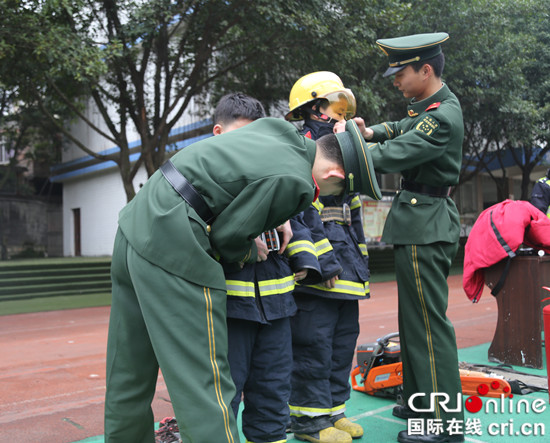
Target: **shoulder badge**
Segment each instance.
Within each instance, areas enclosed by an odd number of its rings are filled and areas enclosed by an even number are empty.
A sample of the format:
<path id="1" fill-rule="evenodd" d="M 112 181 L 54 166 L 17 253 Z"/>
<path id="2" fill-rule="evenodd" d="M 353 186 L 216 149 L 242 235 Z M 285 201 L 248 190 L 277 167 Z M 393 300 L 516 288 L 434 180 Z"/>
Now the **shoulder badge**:
<path id="1" fill-rule="evenodd" d="M 303 135 L 306 136 L 304 137 L 311 139 L 312 137 L 311 131 L 309 131 Z"/>
<path id="2" fill-rule="evenodd" d="M 428 135 L 432 135 L 439 128 L 439 124 L 438 121 L 429 115 L 427 115 L 416 125 L 415 129 Z"/>
<path id="3" fill-rule="evenodd" d="M 433 103 L 427 107 L 425 111 L 429 111 L 435 109 L 437 109 L 441 104 L 441 102 L 436 102 L 434 103 Z"/>

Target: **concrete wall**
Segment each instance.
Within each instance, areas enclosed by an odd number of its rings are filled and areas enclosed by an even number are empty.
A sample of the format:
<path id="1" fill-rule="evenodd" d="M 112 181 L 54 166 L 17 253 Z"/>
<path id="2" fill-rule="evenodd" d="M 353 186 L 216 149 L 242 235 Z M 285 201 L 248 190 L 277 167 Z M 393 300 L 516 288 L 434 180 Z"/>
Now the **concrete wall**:
<path id="1" fill-rule="evenodd" d="M 14 258 L 19 254 L 24 253 L 55 257 L 63 255 L 62 236 L 62 206 L 60 202 L 46 202 L 42 200 L 12 196 L 0 196 L 0 258 L 4 260 Z"/>

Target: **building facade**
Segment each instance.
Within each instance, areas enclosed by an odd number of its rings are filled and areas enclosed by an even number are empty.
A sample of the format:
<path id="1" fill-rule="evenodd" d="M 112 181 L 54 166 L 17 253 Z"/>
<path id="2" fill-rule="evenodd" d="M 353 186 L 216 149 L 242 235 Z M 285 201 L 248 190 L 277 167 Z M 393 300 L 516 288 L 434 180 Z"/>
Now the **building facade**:
<path id="1" fill-rule="evenodd" d="M 101 161 L 87 154 L 76 146 L 71 146 L 63 152 L 62 162 L 52 168 L 51 181 L 63 184 L 62 207 L 63 233 L 63 256 L 96 256 L 111 255 L 118 223 L 118 213 L 127 204 L 127 199 L 118 167 L 114 161 Z M 200 118 L 197 106 L 193 102 L 170 134 L 171 143 L 170 150 L 177 150 L 211 135 L 212 131 L 211 119 Z M 88 147 L 98 154 L 108 154 L 116 152 L 119 148 L 100 136 L 88 126 L 81 122 L 74 125 L 71 129 L 72 133 Z M 127 134 L 132 152 L 131 159 L 135 161 L 139 155 L 140 140 L 137 133 Z M 133 181 L 134 188 L 137 193 L 148 178 L 145 168 L 140 168 Z M 88 116 L 99 128 L 103 126 L 98 113 L 94 113 L 92 106 Z"/>

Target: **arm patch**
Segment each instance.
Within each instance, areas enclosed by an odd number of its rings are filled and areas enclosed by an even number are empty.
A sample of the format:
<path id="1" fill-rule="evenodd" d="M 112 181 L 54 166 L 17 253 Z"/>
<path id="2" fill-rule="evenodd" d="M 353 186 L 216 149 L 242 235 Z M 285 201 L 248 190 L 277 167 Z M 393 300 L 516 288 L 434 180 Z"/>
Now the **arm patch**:
<path id="1" fill-rule="evenodd" d="M 432 117 L 428 115 L 427 115 L 416 125 L 415 129 L 428 135 L 433 135 L 439 128 L 439 124 L 437 120 Z"/>

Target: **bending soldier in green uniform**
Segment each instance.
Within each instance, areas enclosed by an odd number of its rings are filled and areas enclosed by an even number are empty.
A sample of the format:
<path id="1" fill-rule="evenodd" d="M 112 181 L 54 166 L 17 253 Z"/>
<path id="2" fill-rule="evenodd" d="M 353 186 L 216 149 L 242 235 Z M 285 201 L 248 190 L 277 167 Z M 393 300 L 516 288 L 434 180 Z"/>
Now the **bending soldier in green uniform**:
<path id="1" fill-rule="evenodd" d="M 197 142 L 177 153 L 150 178 L 136 196 L 120 213 L 112 260 L 112 301 L 108 340 L 105 412 L 105 442 L 154 442 L 154 430 L 151 404 L 160 367 L 167 386 L 183 442 L 239 442 L 235 417 L 230 408 L 235 392 L 227 360 L 226 285 L 223 271 L 217 256 L 229 262 L 254 263 L 258 256 L 255 239 L 263 232 L 277 227 L 309 206 L 317 195 L 338 195 L 344 192 L 361 192 L 372 196 L 376 178 L 365 145 L 358 131 L 326 136 L 314 142 L 300 135 L 292 124 L 279 119 L 262 118 L 242 128 Z"/>
<path id="2" fill-rule="evenodd" d="M 365 139 L 374 143 L 367 144 L 377 172 L 386 173 L 400 172 L 402 176 L 401 190 L 395 197 L 385 225 L 382 240 L 394 245 L 395 265 L 398 288 L 399 312 L 398 316 L 403 368 L 405 405 L 394 408 L 394 415 L 403 418 L 424 418 L 425 429 L 421 434 L 410 430 L 399 432 L 399 442 L 459 442 L 464 440 L 462 404 L 457 405 L 457 394 L 461 392 L 456 340 L 453 326 L 446 315 L 448 296 L 447 278 L 451 264 L 457 252 L 460 227 L 458 210 L 449 195 L 450 188 L 458 183 L 462 157 L 463 129 L 462 113 L 458 99 L 441 79 L 445 59 L 440 45 L 449 38 L 446 33 L 433 33 L 378 40 L 377 44 L 389 57 L 389 67 L 384 76 L 395 75 L 393 84 L 410 100 L 405 118 L 397 122 L 387 122 L 367 128 L 361 119 L 355 119 Z M 433 412 L 421 415 L 413 409 L 430 409 L 430 393 L 446 394 L 451 400 L 446 404 L 436 404 Z M 432 433 L 426 431 L 430 423 L 434 425 Z"/>

